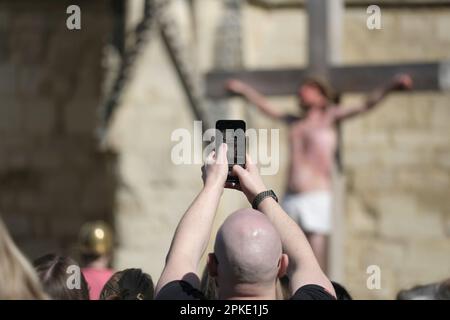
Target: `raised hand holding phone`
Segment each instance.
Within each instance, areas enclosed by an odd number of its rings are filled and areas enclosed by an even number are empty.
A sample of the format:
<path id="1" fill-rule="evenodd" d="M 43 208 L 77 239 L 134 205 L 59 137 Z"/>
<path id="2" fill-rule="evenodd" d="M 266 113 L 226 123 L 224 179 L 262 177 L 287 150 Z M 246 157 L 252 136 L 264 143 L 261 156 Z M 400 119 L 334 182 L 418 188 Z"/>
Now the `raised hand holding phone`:
<path id="1" fill-rule="evenodd" d="M 228 173 L 228 164 L 226 155 L 227 153 L 227 145 L 223 142 L 217 149 L 209 154 L 205 161 L 205 163 L 202 167 L 202 178 L 205 187 L 213 186 L 222 187 L 223 189 Z"/>
<path id="2" fill-rule="evenodd" d="M 238 165 L 245 169 L 246 159 L 246 139 L 245 135 L 246 125 L 244 121 L 240 120 L 220 120 L 216 122 L 216 150 L 223 143 L 227 144 L 227 148 L 228 172 L 225 187 L 239 189 L 239 179 L 232 172 L 233 165 Z"/>
<path id="3" fill-rule="evenodd" d="M 259 174 L 257 166 L 253 162 L 248 154 L 246 157 L 246 167 L 242 168 L 241 166 L 235 165 L 232 169 L 232 174 L 239 178 L 240 183 L 239 188 L 245 195 L 250 203 L 252 203 L 255 197 L 260 193 L 267 190 L 267 189 L 260 175 Z"/>

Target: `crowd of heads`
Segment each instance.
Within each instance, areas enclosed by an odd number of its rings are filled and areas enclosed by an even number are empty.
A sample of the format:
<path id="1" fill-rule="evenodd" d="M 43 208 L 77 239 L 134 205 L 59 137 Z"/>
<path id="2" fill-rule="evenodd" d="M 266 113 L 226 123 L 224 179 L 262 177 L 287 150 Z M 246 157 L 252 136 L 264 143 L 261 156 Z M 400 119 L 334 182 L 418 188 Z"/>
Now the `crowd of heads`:
<path id="1" fill-rule="evenodd" d="M 91 286 L 84 275 L 83 267 L 71 257 L 54 254 L 46 254 L 38 258 L 32 263 L 23 255 L 14 242 L 4 224 L 0 218 L 0 300 L 90 300 Z M 152 300 L 154 295 L 154 286 L 151 276 L 141 270 L 132 268 L 113 273 L 102 286 L 100 294 L 92 299 L 109 300 Z M 80 251 L 84 253 L 79 258 L 87 265 L 108 260 L 109 252 L 112 248 L 110 238 L 103 242 L 97 239 L 88 244 L 81 241 Z M 102 231 L 110 237 L 110 231 L 104 224 L 100 225 L 96 223 L 97 236 Z M 79 239 L 93 238 L 83 227 Z"/>
<path id="2" fill-rule="evenodd" d="M 83 270 L 88 270 L 94 266 L 106 268 L 111 255 L 112 245 L 111 231 L 107 225 L 96 223 L 83 227 L 80 233 L 80 247 L 82 266 L 71 257 L 54 254 L 46 254 L 30 263 L 17 247 L 0 218 L 0 299 L 73 300 L 87 300 L 91 299 L 110 300 L 153 300 L 155 293 L 155 287 L 151 276 L 137 268 L 132 268 L 110 273 L 101 285 L 101 290 L 93 297 L 91 288 L 93 284 L 86 280 Z M 289 279 L 286 275 L 287 258 L 283 251 L 279 234 L 264 215 L 252 209 L 241 209 L 230 215 L 218 230 L 213 253 L 209 254 L 207 264 L 204 268 L 200 282 L 200 288 L 204 297 L 211 300 L 218 299 L 229 290 L 239 284 L 257 284 L 261 291 L 276 283 L 276 299 L 281 300 L 290 299 Z M 450 299 L 450 279 L 442 282 L 419 286 L 399 292 L 397 299 L 403 300 L 426 299 Z M 352 300 L 351 296 L 344 286 L 336 282 L 332 282 L 337 300 Z M 258 254 L 264 251 L 264 255 Z"/>
<path id="3" fill-rule="evenodd" d="M 283 256 L 280 239 L 277 233 L 263 215 L 253 213 L 251 209 L 243 209 L 236 212 L 228 217 L 217 233 L 214 251 L 208 258 L 208 262 L 203 271 L 200 286 L 202 292 L 208 300 L 219 299 L 218 286 L 225 288 L 239 282 L 269 284 L 276 280 L 276 296 L 279 301 L 289 299 L 289 279 L 284 273 L 282 265 Z M 75 260 L 69 257 L 53 254 L 44 255 L 30 263 L 17 247 L 0 218 L 0 300 L 21 299 L 46 300 L 90 300 L 90 286 L 82 272 L 75 272 L 83 269 Z M 151 276 L 136 267 L 114 272 L 104 284 L 98 296 L 92 298 L 102 300 L 154 300 L 155 287 Z M 450 299 L 450 279 L 440 282 L 418 286 L 399 292 L 397 296 L 399 300 L 435 299 L 439 300 Z M 351 296 L 344 286 L 336 282 L 332 282 L 338 300 L 352 300 Z M 105 257 L 86 249 L 87 256 L 80 256 L 83 261 L 91 262 Z M 264 248 L 264 252 L 272 253 L 263 257 L 253 254 L 259 251 L 248 247 L 250 243 Z M 258 241 L 248 241 L 249 237 L 258 238 Z M 100 249 L 101 253 L 108 254 L 109 250 Z"/>
<path id="4" fill-rule="evenodd" d="M 269 284 L 277 280 L 277 299 L 283 300 L 288 298 L 289 279 L 285 276 L 280 277 L 280 273 L 285 273 L 279 263 L 283 258 L 281 242 L 277 233 L 262 214 L 255 215 L 252 209 L 244 209 L 230 215 L 217 233 L 214 254 L 210 255 L 201 280 L 201 289 L 207 299 L 219 299 L 218 286 L 225 287 L 237 282 Z M 90 300 L 90 285 L 83 273 L 83 266 L 70 257 L 54 254 L 46 254 L 38 258 L 31 263 L 16 246 L 4 224 L 0 221 L 0 299 L 67 300 Z M 155 291 L 154 284 L 150 275 L 137 268 L 130 268 L 113 273 L 104 284 L 98 296 L 92 299 L 107 300 L 153 300 Z M 83 227 L 81 233 L 80 250 L 86 254 L 80 256 L 80 260 L 89 264 L 102 259 L 109 254 L 109 249 L 96 251 L 92 248 L 105 246 L 95 239 L 87 246 L 84 240 L 93 237 Z M 262 248 L 272 254 L 262 257 L 255 254 Z M 248 244 L 256 244 L 260 249 L 250 248 Z M 257 241 L 248 241 L 249 237 L 258 238 Z M 216 277 L 219 269 L 222 277 Z M 109 233 L 108 228 L 100 229 Z M 101 226 L 97 224 L 93 225 L 97 228 Z"/>

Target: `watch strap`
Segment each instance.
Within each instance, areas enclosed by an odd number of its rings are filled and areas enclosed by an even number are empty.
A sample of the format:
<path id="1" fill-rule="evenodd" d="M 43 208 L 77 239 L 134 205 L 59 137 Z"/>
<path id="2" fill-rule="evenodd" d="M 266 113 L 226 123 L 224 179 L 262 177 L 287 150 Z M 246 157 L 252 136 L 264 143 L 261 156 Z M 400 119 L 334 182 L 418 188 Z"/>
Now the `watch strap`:
<path id="1" fill-rule="evenodd" d="M 266 198 L 268 197 L 272 197 L 276 202 L 278 202 L 278 198 L 274 192 L 273 190 L 268 190 L 262 192 L 257 195 L 256 196 L 252 202 L 252 208 L 256 210 L 261 202 Z"/>

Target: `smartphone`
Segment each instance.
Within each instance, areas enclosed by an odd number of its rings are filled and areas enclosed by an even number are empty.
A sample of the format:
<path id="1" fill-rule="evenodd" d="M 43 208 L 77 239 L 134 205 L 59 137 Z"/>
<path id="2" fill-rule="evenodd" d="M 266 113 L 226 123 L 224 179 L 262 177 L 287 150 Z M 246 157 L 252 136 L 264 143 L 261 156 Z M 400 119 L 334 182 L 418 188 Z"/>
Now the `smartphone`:
<path id="1" fill-rule="evenodd" d="M 218 120 L 216 123 L 216 151 L 221 144 L 222 143 L 226 143 L 228 147 L 227 150 L 228 169 L 228 173 L 227 182 L 239 184 L 239 181 L 237 177 L 231 175 L 232 167 L 235 165 L 239 165 L 245 168 L 246 150 L 246 138 L 245 134 L 246 130 L 246 123 L 242 120 Z"/>

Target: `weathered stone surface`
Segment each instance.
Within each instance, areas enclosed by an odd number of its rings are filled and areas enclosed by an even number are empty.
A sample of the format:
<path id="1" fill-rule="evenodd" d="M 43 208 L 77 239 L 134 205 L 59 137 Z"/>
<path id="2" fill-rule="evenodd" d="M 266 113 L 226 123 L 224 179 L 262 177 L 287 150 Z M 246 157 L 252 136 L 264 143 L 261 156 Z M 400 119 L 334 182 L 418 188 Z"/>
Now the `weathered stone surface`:
<path id="1" fill-rule="evenodd" d="M 427 283 L 448 277 L 450 262 L 447 248 L 449 241 L 445 228 L 450 204 L 447 200 L 449 187 L 448 151 L 450 139 L 448 128 L 449 93 L 416 93 L 411 95 L 394 95 L 386 100 L 382 106 L 367 116 L 353 120 L 346 125 L 344 131 L 344 154 L 349 188 L 348 195 L 348 210 L 346 246 L 346 281 L 351 292 L 358 298 L 394 298 L 399 289 L 422 283 Z M 348 63 L 359 63 L 400 62 L 420 60 L 447 59 L 450 37 L 442 33 L 443 28 L 449 28 L 449 10 L 440 10 L 382 11 L 383 29 L 372 32 L 365 28 L 365 13 L 356 8 L 347 11 L 345 25 L 344 60 Z M 383 290 L 369 291 L 365 286 L 361 274 L 367 267 L 359 260 L 367 254 L 357 249 L 367 241 L 379 248 L 372 258 L 379 260 L 377 256 L 385 256 L 382 261 Z M 361 213 L 375 223 L 375 238 L 371 232 L 361 232 Z M 355 197 L 367 205 L 365 211 L 353 204 Z M 388 255 L 391 244 L 400 245 Z M 358 100 L 359 95 L 345 99 L 350 102 Z"/>
<path id="2" fill-rule="evenodd" d="M 2 41 L 0 60 L 0 201 L 1 215 L 19 246 L 31 259 L 51 252 L 71 254 L 80 225 L 87 220 L 103 218 L 110 219 L 112 215 L 114 182 L 113 172 L 107 170 L 110 159 L 104 155 L 99 155 L 97 142 L 94 135 L 96 127 L 96 110 L 101 96 L 102 62 L 104 39 L 111 26 L 108 1 L 82 2 L 82 31 L 70 32 L 65 26 L 67 1 L 38 1 L 0 1 L 0 17 L 7 19 L 0 22 Z"/>

